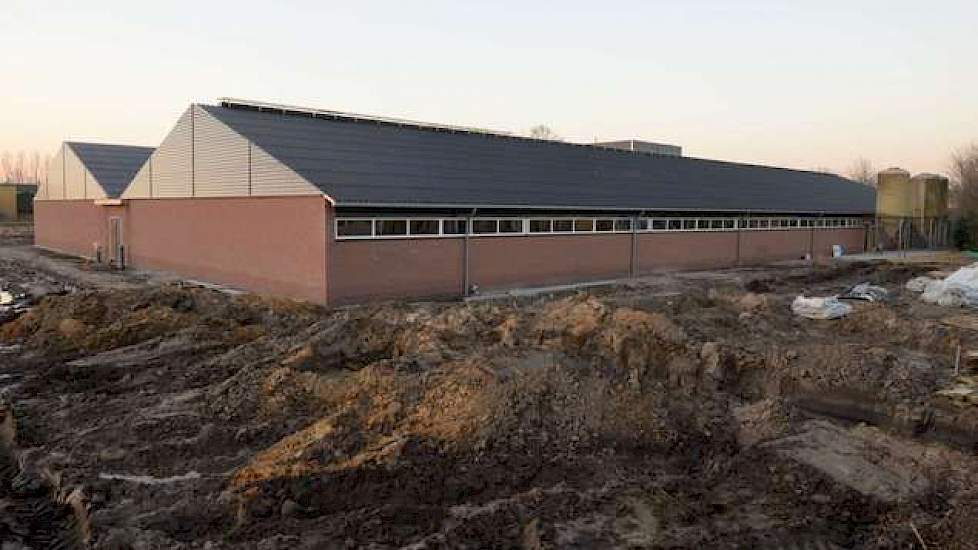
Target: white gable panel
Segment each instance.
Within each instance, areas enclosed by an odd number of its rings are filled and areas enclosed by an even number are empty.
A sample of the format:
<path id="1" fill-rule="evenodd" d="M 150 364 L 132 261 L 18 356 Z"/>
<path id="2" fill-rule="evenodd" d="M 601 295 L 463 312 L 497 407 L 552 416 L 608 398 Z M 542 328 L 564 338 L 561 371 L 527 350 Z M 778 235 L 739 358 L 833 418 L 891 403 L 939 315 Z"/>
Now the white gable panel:
<path id="1" fill-rule="evenodd" d="M 300 176 L 294 171 L 257 146 L 252 146 L 252 194 L 258 196 L 291 195 L 321 195 L 322 191 Z"/>
<path id="2" fill-rule="evenodd" d="M 152 154 L 136 174 L 133 179 L 121 195 L 121 199 L 142 198 L 151 198 L 150 178 L 152 170 Z"/>
<path id="3" fill-rule="evenodd" d="M 193 193 L 192 180 L 193 156 L 193 148 L 192 135 L 194 122 L 192 109 L 187 109 L 174 127 L 151 157 L 152 167 L 152 176 L 150 184 L 150 197 L 190 197 Z"/>
<path id="4" fill-rule="evenodd" d="M 64 150 L 64 191 L 66 200 L 86 199 L 86 189 L 88 176 L 87 171 L 82 163 L 70 146 L 66 146 Z"/>
<path id="5" fill-rule="evenodd" d="M 222 196 L 248 196 L 250 192 L 250 176 L 249 169 L 250 143 L 243 137 L 229 128 L 202 109 L 195 106 L 194 139 L 194 195 L 199 197 Z"/>
<path id="6" fill-rule="evenodd" d="M 45 198 L 51 200 L 59 200 L 64 198 L 64 153 L 65 147 L 62 146 L 48 164 L 48 176 L 47 195 Z"/>

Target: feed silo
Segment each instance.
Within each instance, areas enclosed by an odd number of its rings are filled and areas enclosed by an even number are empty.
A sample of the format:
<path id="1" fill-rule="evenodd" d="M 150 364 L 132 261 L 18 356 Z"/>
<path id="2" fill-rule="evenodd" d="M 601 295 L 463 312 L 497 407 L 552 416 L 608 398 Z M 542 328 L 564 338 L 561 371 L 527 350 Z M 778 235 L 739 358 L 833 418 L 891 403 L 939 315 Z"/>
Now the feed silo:
<path id="1" fill-rule="evenodd" d="M 913 216 L 914 199 L 915 195 L 909 172 L 898 168 L 890 168 L 878 173 L 877 196 L 877 218 L 908 218 Z"/>

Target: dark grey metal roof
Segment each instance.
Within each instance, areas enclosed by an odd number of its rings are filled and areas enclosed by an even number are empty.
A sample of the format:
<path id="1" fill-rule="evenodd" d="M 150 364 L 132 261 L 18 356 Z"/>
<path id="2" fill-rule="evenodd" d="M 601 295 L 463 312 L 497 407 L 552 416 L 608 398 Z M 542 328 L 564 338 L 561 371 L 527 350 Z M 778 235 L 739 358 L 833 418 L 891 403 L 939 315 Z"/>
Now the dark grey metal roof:
<path id="1" fill-rule="evenodd" d="M 151 147 L 73 142 L 66 142 L 69 146 L 92 175 L 101 185 L 109 198 L 118 198 L 155 149 Z"/>
<path id="2" fill-rule="evenodd" d="M 410 206 L 682 210 L 872 213 L 875 208 L 875 189 L 829 174 L 683 157 L 658 156 L 589 146 L 472 132 L 457 131 L 343 117 L 261 111 L 240 107 L 202 106 L 206 111 L 301 175 L 343 206 Z"/>

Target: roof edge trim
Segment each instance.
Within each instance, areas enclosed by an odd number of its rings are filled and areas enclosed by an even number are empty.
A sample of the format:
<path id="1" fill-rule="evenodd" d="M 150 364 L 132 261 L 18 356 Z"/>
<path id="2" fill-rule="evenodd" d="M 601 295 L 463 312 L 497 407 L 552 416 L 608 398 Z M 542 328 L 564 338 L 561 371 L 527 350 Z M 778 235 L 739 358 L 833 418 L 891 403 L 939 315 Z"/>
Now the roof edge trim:
<path id="1" fill-rule="evenodd" d="M 663 211 L 674 212 L 717 212 L 750 214 L 779 213 L 825 215 L 874 215 L 875 211 L 868 211 L 852 210 L 848 211 L 836 210 L 797 210 L 775 209 L 733 209 L 697 208 L 641 207 L 604 207 L 582 206 L 526 205 L 468 204 L 403 203 L 349 202 L 340 202 L 332 204 L 337 207 L 358 208 L 395 208 L 418 209 L 446 209 L 450 208 L 465 209 L 552 210 L 607 211 L 649 212 Z"/>

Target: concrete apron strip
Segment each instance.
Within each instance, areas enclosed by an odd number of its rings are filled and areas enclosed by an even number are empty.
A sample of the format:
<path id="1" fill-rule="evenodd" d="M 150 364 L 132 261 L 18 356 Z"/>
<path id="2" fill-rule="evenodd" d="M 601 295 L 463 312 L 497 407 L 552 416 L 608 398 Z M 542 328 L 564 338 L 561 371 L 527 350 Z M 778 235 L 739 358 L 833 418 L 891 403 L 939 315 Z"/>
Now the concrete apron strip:
<path id="1" fill-rule="evenodd" d="M 542 294 L 572 291 L 586 288 L 607 287 L 625 283 L 636 279 L 625 279 L 615 279 L 558 285 L 541 287 L 530 287 L 499 291 L 490 292 L 476 295 L 472 295 L 464 298 L 464 302 L 473 302 L 484 301 L 503 298 L 522 297 L 527 297 Z"/>

